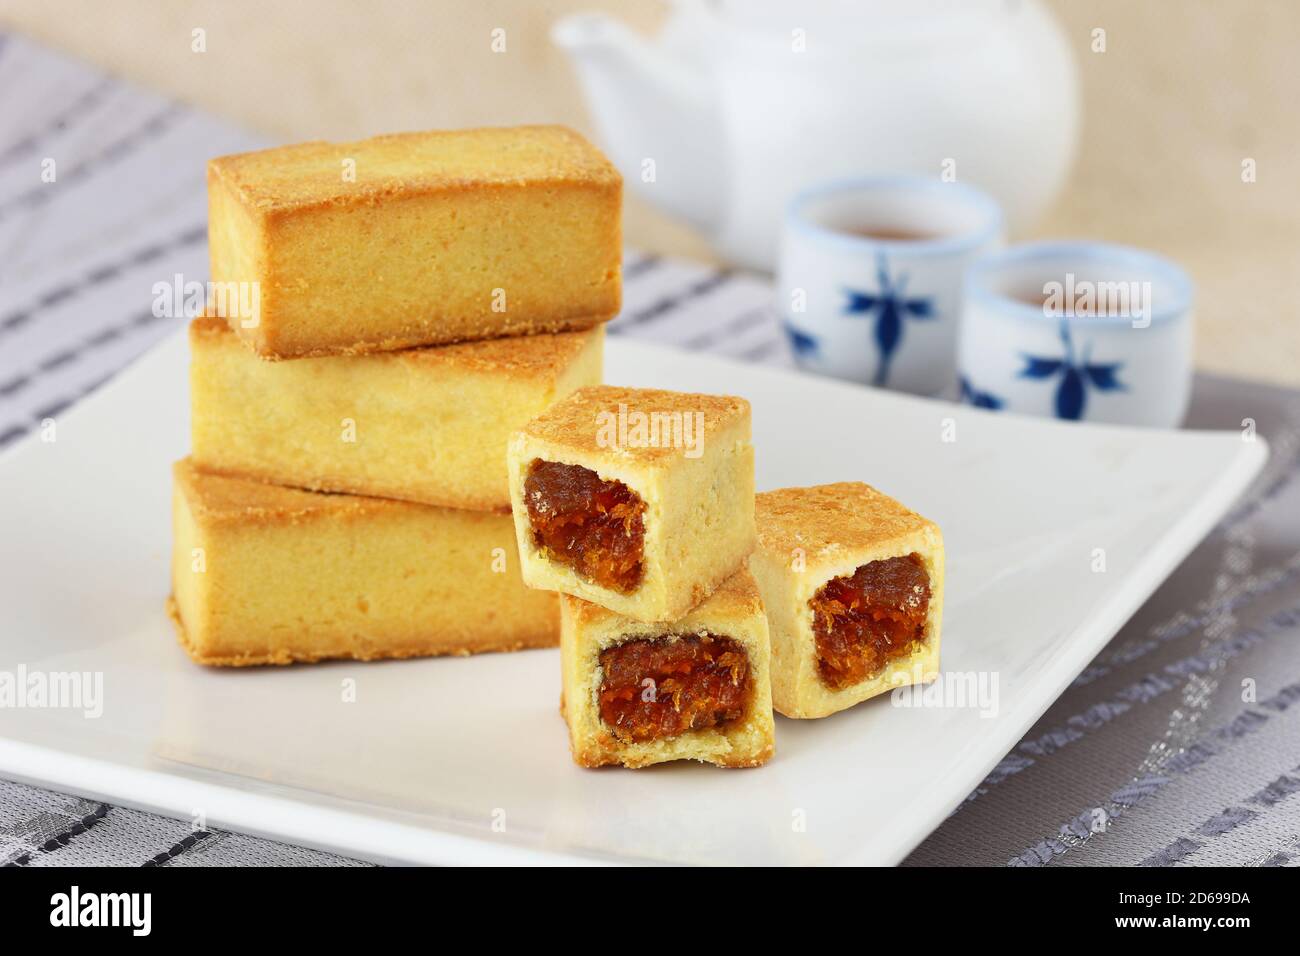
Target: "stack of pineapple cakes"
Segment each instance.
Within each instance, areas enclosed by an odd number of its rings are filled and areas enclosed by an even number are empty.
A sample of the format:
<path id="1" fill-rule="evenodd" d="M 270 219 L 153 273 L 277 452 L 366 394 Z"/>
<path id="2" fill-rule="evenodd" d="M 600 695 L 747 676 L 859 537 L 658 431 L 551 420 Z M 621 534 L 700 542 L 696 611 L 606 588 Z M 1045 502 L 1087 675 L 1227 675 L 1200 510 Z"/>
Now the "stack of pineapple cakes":
<path id="1" fill-rule="evenodd" d="M 191 323 L 192 454 L 175 466 L 172 613 L 184 648 L 201 664 L 235 665 L 456 654 L 555 645 L 560 628 L 556 596 L 524 587 L 514 544 L 505 458 L 508 434 L 575 389 L 602 381 L 603 324 L 617 313 L 621 299 L 621 176 L 599 151 L 567 128 L 533 127 L 394 135 L 348 144 L 312 143 L 220 158 L 208 164 L 212 287 L 230 290 L 220 309 Z"/>
<path id="2" fill-rule="evenodd" d="M 943 590 L 943 541 L 937 526 L 867 485 L 855 482 L 755 493 L 750 404 L 743 398 L 601 385 L 603 326 L 620 308 L 621 177 L 597 150 L 565 128 L 536 127 L 387 136 L 349 145 L 314 143 L 216 159 L 209 166 L 212 281 L 227 285 L 226 306 L 191 323 L 192 455 L 175 466 L 172 616 L 188 654 L 203 664 L 237 665 L 458 654 L 561 645 L 561 709 L 578 765 L 639 767 L 686 758 L 733 768 L 759 766 L 774 752 L 774 710 L 792 718 L 822 718 L 901 685 L 927 682 L 937 674 Z"/>

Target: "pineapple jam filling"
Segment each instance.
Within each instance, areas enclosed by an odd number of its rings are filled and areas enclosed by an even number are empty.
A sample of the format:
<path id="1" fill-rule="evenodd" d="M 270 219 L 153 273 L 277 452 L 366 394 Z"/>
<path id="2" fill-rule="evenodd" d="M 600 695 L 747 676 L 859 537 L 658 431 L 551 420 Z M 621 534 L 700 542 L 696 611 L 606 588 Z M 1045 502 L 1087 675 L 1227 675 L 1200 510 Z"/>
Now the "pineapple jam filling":
<path id="1" fill-rule="evenodd" d="M 812 611 L 819 673 L 823 682 L 834 691 L 844 689 L 879 673 L 890 661 L 910 655 L 923 640 L 931 593 L 928 573 L 920 556 L 916 554 L 874 561 L 860 567 L 852 574 L 831 579 L 809 602 Z"/>
<path id="2" fill-rule="evenodd" d="M 579 466 L 539 460 L 532 462 L 524 486 L 524 495 L 534 542 L 548 560 L 565 564 L 595 584 L 628 594 L 638 588 L 643 575 L 644 501 L 622 482 L 602 480 L 595 471 Z"/>
<path id="3" fill-rule="evenodd" d="M 644 742 L 676 736 L 687 732 L 727 726 L 744 718 L 750 696 L 752 683 L 747 654 L 741 644 L 734 640 L 705 633 L 697 637 L 635 639 L 604 650 L 599 654 L 603 677 L 598 694 L 600 717 L 621 741 Z"/>

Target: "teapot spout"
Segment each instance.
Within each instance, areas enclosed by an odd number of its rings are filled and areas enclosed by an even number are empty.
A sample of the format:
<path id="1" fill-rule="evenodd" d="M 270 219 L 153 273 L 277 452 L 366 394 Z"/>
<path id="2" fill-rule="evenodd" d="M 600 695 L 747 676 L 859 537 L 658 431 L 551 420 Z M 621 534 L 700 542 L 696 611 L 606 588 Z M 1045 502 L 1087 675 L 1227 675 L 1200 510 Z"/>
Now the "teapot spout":
<path id="1" fill-rule="evenodd" d="M 645 40 L 618 21 L 602 14 L 573 15 L 555 23 L 551 40 L 571 57 L 604 147 L 626 178 L 647 200 L 709 233 L 716 229 L 722 220 L 724 195 L 722 175 L 723 140 L 713 79 L 695 64 Z"/>

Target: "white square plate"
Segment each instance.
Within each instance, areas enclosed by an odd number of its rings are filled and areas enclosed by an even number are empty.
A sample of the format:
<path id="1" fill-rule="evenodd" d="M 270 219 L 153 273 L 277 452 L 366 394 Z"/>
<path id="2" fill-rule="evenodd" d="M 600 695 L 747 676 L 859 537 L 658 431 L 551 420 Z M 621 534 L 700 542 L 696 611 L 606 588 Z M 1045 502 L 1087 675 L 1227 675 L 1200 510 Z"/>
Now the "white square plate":
<path id="1" fill-rule="evenodd" d="M 674 861 L 697 863 L 895 863 L 936 826 L 1004 754 L 1224 512 L 1265 461 L 1265 446 L 1231 433 L 1160 432 L 1020 419 L 614 339 L 608 344 L 608 382 L 743 395 L 753 402 L 759 488 L 859 479 L 869 481 L 940 523 L 947 539 L 948 569 L 942 670 L 997 674 L 997 716 L 971 708 L 903 708 L 884 696 L 824 721 L 778 720 L 776 757 L 763 769 L 744 771 L 673 765 L 638 772 L 582 770 L 571 763 L 558 705 L 558 651 L 539 651 L 476 658 L 211 671 L 188 662 L 162 609 L 168 589 L 170 463 L 188 452 L 187 359 L 184 334 L 178 334 L 58 421 L 55 442 L 29 439 L 0 459 L 0 671 L 102 672 L 104 709 L 97 719 L 71 709 L 0 709 L 0 775 L 224 827 L 383 861 L 438 862 Z M 342 701 L 346 679 L 356 680 L 356 702 Z"/>

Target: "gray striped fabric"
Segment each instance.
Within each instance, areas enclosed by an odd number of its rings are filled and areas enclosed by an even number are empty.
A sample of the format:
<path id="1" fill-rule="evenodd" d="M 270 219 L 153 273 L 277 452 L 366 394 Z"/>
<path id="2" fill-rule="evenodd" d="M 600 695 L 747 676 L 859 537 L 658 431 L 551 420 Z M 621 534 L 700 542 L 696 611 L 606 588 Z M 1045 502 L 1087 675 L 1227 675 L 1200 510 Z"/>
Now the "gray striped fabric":
<path id="1" fill-rule="evenodd" d="M 1250 417 L 1273 445 L 1274 458 L 1247 497 L 940 828 L 912 853 L 908 864 L 1060 865 L 1125 863 L 1161 866 L 1201 864 L 1286 865 L 1300 860 L 1300 469 L 1300 394 L 1201 376 L 1197 383 L 1190 425 L 1238 429 Z M 206 278 L 204 162 L 209 156 L 258 146 L 256 138 L 47 51 L 20 36 L 0 39 L 0 311 L 0 448 L 97 387 L 175 326 L 150 312 L 152 283 L 172 275 Z M 9 865 L 365 865 L 336 856 L 227 832 L 192 832 L 188 823 L 0 780 L 0 862 Z M 664 258 L 630 254 L 625 263 L 625 309 L 609 332 L 769 364 L 790 364 L 764 280 Z M 58 186 L 42 181 L 43 162 L 53 159 Z"/>

